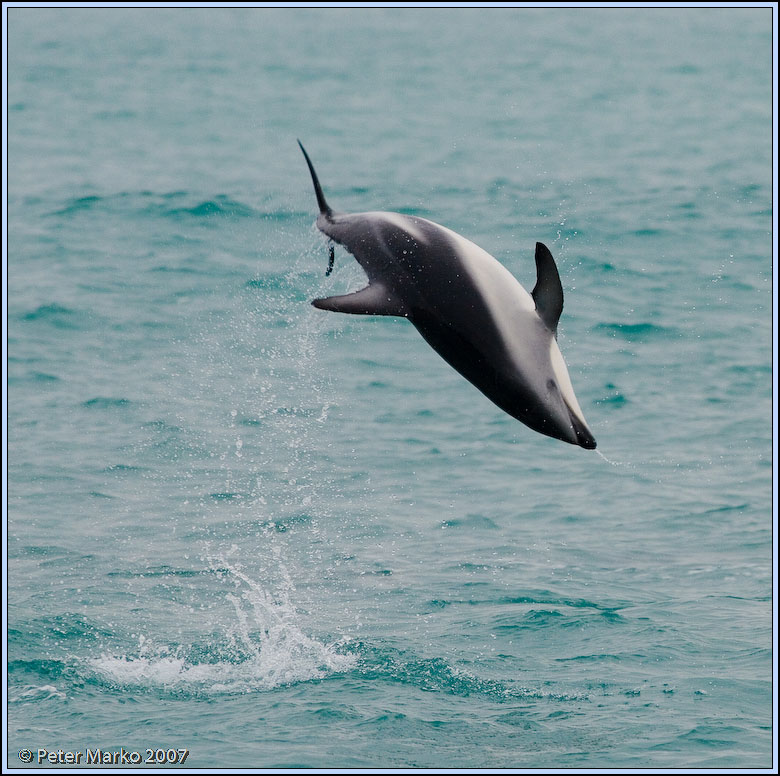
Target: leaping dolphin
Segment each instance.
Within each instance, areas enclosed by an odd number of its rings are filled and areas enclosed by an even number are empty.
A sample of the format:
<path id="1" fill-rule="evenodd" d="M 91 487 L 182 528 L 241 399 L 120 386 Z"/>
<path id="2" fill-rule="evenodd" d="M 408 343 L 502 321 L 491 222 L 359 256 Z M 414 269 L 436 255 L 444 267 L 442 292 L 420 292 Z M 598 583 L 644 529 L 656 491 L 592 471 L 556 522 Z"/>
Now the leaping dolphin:
<path id="1" fill-rule="evenodd" d="M 484 250 L 452 230 L 422 218 L 390 212 L 338 213 L 328 206 L 311 160 L 298 140 L 310 171 L 320 212 L 315 223 L 319 230 L 354 256 L 368 276 L 368 286 L 351 294 L 314 299 L 311 304 L 320 309 L 353 314 L 402 316 L 408 318 L 434 350 L 505 412 L 542 434 L 593 450 L 597 445 L 574 394 L 567 369 L 557 343 L 557 327 L 563 306 L 563 291 L 554 258 L 544 244 L 536 242 L 537 283 L 530 295 L 506 268 Z"/>

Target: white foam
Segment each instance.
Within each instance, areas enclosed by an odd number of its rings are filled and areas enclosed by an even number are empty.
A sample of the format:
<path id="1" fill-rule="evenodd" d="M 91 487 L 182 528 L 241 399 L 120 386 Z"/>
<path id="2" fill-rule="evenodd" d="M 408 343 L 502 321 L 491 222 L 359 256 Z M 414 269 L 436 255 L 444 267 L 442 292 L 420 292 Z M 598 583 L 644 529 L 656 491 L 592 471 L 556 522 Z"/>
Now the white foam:
<path id="1" fill-rule="evenodd" d="M 9 691 L 9 702 L 33 701 L 48 700 L 54 698 L 65 698 L 66 694 L 53 685 L 48 685 L 36 686 L 30 685 L 12 695 Z"/>

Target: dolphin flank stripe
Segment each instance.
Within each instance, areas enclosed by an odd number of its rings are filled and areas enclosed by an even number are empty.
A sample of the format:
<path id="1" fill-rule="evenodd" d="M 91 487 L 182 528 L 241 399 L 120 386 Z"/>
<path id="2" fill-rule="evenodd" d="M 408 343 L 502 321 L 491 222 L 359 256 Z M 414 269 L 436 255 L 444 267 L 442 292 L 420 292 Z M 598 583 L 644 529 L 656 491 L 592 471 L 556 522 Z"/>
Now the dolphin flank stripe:
<path id="1" fill-rule="evenodd" d="M 303 145 L 298 140 L 311 174 L 319 209 L 316 225 L 330 240 L 343 246 L 366 271 L 368 286 L 351 294 L 314 299 L 311 304 L 320 309 L 354 314 L 398 316 L 408 318 L 435 351 L 501 409 L 537 432 L 590 450 L 597 445 L 577 401 L 563 357 L 557 343 L 557 326 L 563 307 L 563 290 L 554 258 L 544 243 L 536 242 L 537 282 L 531 294 L 491 255 L 462 235 L 426 219 L 392 212 L 339 213 L 329 208 L 313 165 Z"/>

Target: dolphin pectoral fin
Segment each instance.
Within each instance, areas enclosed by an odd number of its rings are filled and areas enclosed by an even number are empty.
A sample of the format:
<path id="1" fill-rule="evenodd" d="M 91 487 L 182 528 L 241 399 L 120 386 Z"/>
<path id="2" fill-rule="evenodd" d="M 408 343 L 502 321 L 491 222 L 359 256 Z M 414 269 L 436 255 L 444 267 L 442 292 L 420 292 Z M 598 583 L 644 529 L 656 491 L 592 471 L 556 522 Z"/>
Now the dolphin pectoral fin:
<path id="1" fill-rule="evenodd" d="M 407 317 L 406 306 L 380 283 L 373 283 L 358 291 L 345 295 L 314 299 L 311 304 L 319 309 L 352 314 L 398 316 Z"/>
<path id="2" fill-rule="evenodd" d="M 532 296 L 536 305 L 537 313 L 547 327 L 557 336 L 557 326 L 563 307 L 563 292 L 559 274 L 553 256 L 547 247 L 542 242 L 537 242 L 535 256 L 537 271 L 537 282 L 532 292 Z"/>

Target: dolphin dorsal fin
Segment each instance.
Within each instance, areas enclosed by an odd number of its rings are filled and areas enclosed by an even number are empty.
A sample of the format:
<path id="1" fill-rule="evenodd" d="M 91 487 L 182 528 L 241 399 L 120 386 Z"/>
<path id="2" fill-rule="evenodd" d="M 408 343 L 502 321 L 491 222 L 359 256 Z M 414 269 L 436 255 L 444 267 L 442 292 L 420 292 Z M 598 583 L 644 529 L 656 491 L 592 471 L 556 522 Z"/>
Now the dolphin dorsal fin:
<path id="1" fill-rule="evenodd" d="M 563 307 L 563 290 L 555 261 L 549 249 L 542 242 L 537 242 L 535 255 L 537 271 L 537 281 L 532 293 L 538 314 L 544 323 L 557 338 L 557 326 Z"/>

